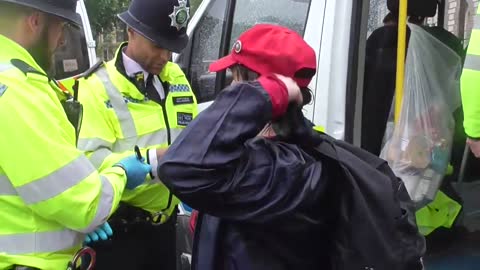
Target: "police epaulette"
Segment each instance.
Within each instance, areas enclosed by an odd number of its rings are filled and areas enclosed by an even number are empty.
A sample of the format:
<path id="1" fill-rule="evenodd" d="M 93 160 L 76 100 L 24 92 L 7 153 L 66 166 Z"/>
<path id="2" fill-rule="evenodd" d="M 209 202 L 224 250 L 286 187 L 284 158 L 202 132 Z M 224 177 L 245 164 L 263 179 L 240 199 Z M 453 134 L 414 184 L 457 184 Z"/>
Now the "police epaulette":
<path id="1" fill-rule="evenodd" d="M 77 78 L 82 78 L 86 79 L 96 72 L 104 63 L 104 61 L 99 61 L 90 68 L 84 72 L 82 73 L 78 76 L 75 77 Z"/>
<path id="2" fill-rule="evenodd" d="M 22 60 L 18 59 L 11 59 L 10 61 L 12 65 L 19 69 L 21 71 L 26 75 L 29 73 L 32 73 L 48 77 L 47 74 L 43 73 L 44 72 L 39 71 Z"/>

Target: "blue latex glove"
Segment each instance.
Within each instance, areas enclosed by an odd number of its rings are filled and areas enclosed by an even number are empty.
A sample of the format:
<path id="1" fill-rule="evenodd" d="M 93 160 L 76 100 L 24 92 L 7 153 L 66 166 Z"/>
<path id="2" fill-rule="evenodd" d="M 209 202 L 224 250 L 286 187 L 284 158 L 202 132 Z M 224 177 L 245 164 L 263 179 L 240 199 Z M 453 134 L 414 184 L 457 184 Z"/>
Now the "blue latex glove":
<path id="1" fill-rule="evenodd" d="M 127 178 L 126 189 L 133 189 L 140 185 L 145 181 L 147 174 L 149 174 L 151 170 L 151 166 L 145 163 L 145 158 L 138 159 L 138 156 L 133 155 L 123 159 L 115 165 L 124 169 L 126 173 Z"/>
<path id="2" fill-rule="evenodd" d="M 94 231 L 86 235 L 84 242 L 87 244 L 99 241 L 100 239 L 105 241 L 106 240 L 111 236 L 113 235 L 113 231 L 107 221 L 104 224 L 100 226 Z"/>

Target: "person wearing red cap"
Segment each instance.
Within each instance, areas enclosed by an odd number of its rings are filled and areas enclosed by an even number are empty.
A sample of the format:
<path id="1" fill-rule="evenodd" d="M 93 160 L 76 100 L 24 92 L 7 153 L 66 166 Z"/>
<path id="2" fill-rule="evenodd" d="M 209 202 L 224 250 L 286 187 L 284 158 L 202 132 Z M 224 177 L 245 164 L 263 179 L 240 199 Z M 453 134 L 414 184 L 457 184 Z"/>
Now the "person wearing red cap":
<path id="1" fill-rule="evenodd" d="M 158 173 L 168 188 L 183 201 L 200 212 L 195 230 L 192 269 L 200 270 L 223 269 L 327 269 L 322 267 L 328 265 L 328 249 L 323 215 L 317 208 L 325 190 L 324 186 L 322 164 L 304 150 L 300 144 L 309 138 L 302 136 L 312 129 L 301 113 L 302 106 L 312 99 L 307 87 L 316 71 L 316 58 L 314 50 L 295 32 L 280 26 L 263 24 L 255 26 L 242 34 L 234 44 L 231 54 L 211 65 L 210 71 L 232 69 L 234 80 L 233 84 L 222 91 L 212 105 L 204 111 L 184 130 L 159 162 Z M 295 122 L 296 128 L 288 129 Z"/>

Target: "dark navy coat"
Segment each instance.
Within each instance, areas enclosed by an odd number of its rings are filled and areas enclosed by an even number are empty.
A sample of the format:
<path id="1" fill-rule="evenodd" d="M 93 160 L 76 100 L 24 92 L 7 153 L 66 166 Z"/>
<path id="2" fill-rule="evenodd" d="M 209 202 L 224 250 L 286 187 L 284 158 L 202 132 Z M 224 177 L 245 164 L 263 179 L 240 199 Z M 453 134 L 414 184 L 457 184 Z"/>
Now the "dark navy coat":
<path id="1" fill-rule="evenodd" d="M 259 270 L 308 269 L 328 269 L 328 223 L 325 214 L 329 206 L 321 203 L 324 197 L 327 174 L 322 168 L 322 164 L 314 158 L 295 145 L 276 140 L 257 137 L 258 133 L 271 121 L 272 105 L 269 96 L 258 82 L 237 84 L 222 91 L 213 104 L 196 118 L 181 134 L 170 147 L 158 169 L 160 178 L 180 200 L 200 211 L 196 229 L 193 254 L 192 269 L 196 270 L 219 269 L 223 270 L 238 269 Z M 324 210 L 318 206 L 324 205 Z"/>

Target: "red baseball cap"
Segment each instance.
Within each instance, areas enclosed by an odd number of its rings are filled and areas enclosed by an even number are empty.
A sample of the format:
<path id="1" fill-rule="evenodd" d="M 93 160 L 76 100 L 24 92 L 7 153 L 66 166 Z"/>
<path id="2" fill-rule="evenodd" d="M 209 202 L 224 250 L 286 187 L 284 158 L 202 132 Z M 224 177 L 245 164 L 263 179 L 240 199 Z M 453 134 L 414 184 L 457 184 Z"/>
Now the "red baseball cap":
<path id="1" fill-rule="evenodd" d="M 232 52 L 228 55 L 211 64 L 209 68 L 210 72 L 217 72 L 231 67 L 237 64 L 240 64 L 261 75 L 267 75 L 275 73 L 294 79 L 300 87 L 307 87 L 316 71 L 316 58 L 315 51 L 304 41 L 302 37 L 295 32 L 285 27 L 267 24 L 258 24 L 241 34 L 237 41 L 233 45 Z"/>

